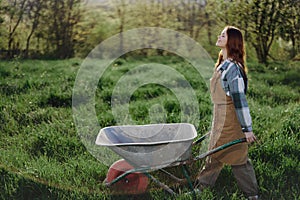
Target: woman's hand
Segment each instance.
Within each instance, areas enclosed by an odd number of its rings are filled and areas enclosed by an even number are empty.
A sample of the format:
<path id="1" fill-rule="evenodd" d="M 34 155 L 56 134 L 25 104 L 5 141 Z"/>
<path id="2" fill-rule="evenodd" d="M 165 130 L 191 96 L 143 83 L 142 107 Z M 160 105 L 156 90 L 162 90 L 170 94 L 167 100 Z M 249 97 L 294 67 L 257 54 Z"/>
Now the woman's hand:
<path id="1" fill-rule="evenodd" d="M 251 143 L 256 141 L 256 137 L 252 131 L 250 132 L 244 132 L 245 135 L 248 143 Z"/>

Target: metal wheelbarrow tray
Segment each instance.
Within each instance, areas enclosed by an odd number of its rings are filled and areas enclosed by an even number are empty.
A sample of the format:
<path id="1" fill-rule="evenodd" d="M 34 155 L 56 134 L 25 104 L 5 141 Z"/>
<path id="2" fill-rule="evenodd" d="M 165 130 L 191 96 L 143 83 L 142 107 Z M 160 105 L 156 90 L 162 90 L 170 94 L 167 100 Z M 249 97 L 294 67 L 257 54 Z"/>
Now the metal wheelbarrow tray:
<path id="1" fill-rule="evenodd" d="M 111 186 L 119 182 L 124 185 L 123 189 L 131 193 L 143 193 L 148 183 L 145 177 L 148 177 L 167 191 L 172 194 L 177 194 L 166 185 L 162 183 L 147 172 L 159 169 L 167 174 L 176 181 L 182 180 L 162 169 L 165 167 L 182 165 L 183 174 L 184 174 L 191 189 L 194 191 L 188 173 L 186 164 L 203 158 L 216 152 L 238 143 L 245 142 L 245 139 L 236 140 L 193 158 L 191 158 L 193 140 L 197 137 L 197 132 L 193 124 L 185 123 L 173 123 L 171 124 L 160 124 L 138 125 L 130 125 L 106 127 L 100 130 L 96 140 L 96 145 L 106 146 L 125 159 L 118 161 L 109 168 L 108 176 L 112 172 L 114 177 L 107 180 L 106 178 L 106 185 Z M 130 185 L 126 186 L 130 181 L 127 177 L 131 174 L 138 174 L 137 179 L 143 184 L 143 188 L 138 186 L 135 188 Z M 206 137 L 204 136 L 193 143 L 198 144 Z M 124 178 L 125 182 L 120 181 Z M 118 167 L 121 169 L 112 169 Z"/>
<path id="2" fill-rule="evenodd" d="M 178 123 L 176 124 L 156 124 L 146 125 L 124 126 L 114 126 L 101 129 L 96 141 L 96 145 L 107 146 L 127 161 L 136 168 L 142 168 L 155 169 L 162 168 L 176 161 L 182 161 L 187 160 L 190 156 L 192 143 L 197 134 L 197 133 L 193 125 L 184 123 Z"/>

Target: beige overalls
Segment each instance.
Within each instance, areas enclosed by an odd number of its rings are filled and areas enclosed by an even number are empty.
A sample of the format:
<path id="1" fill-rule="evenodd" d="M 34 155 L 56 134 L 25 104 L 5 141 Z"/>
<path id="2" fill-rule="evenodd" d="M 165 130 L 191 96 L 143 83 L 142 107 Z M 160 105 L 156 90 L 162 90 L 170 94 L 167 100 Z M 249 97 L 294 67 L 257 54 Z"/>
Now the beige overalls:
<path id="1" fill-rule="evenodd" d="M 254 170 L 252 165 L 248 157 L 248 147 L 247 143 L 241 143 L 222 150 L 212 155 L 207 158 L 205 166 L 199 174 L 196 182 L 196 186 L 212 186 L 214 185 L 219 174 L 225 164 L 228 164 L 232 166 L 232 171 L 240 188 L 245 194 L 249 196 L 258 194 L 258 188 Z M 222 87 L 220 78 L 222 72 L 215 70 L 211 82 L 210 88 L 211 96 L 214 106 L 213 115 L 213 119 L 210 137 L 209 150 L 234 140 L 245 137 L 245 135 L 242 131 L 241 126 L 238 120 L 232 99 L 231 97 L 226 95 Z"/>
<path id="2" fill-rule="evenodd" d="M 212 101 L 214 105 L 212 129 L 211 129 L 209 150 L 216 147 L 220 146 L 231 141 L 245 137 L 242 131 L 242 129 L 237 117 L 234 105 L 231 97 L 227 96 L 224 91 L 221 85 L 221 73 L 215 70 L 215 71 L 211 80 L 211 86 L 210 88 Z M 246 143 L 240 143 L 212 155 L 215 158 L 221 162 L 232 165 L 240 165 L 246 163 L 247 160 L 248 146 Z"/>

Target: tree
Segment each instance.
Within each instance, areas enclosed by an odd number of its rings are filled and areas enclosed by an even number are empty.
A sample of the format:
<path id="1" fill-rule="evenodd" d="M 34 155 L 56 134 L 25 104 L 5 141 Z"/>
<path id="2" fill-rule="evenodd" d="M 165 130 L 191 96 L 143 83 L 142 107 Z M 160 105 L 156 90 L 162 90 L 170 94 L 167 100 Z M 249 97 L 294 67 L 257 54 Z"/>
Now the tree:
<path id="1" fill-rule="evenodd" d="M 29 0 L 27 4 L 26 9 L 27 13 L 26 14 L 28 18 L 28 22 L 26 23 L 30 23 L 29 33 L 26 40 L 26 46 L 24 54 L 25 59 L 26 58 L 29 56 L 29 52 L 30 42 L 33 35 L 37 29 L 40 22 L 41 17 L 43 8 L 45 8 L 45 0 Z"/>
<path id="2" fill-rule="evenodd" d="M 269 55 L 269 51 L 273 41 L 274 41 L 276 26 L 279 21 L 279 14 L 276 10 L 280 9 L 275 1 L 267 1 L 269 0 L 262 1 L 253 1 L 253 5 L 251 5 L 252 9 L 248 9 L 249 15 L 253 17 L 255 23 L 248 25 L 248 31 L 249 33 L 249 28 L 253 28 L 250 31 L 254 34 L 249 34 L 250 40 L 256 51 L 258 59 L 261 63 L 267 63 L 267 56 Z M 250 11 L 255 9 L 255 12 Z"/>
<path id="3" fill-rule="evenodd" d="M 62 59 L 67 58 L 73 57 L 75 52 L 74 47 L 74 32 L 75 26 L 79 23 L 81 16 L 81 8 L 80 6 L 81 0 L 48 0 L 48 11 L 46 15 L 45 14 L 47 24 L 46 29 L 47 33 L 46 38 L 48 46 L 45 48 L 49 51 L 48 54 L 53 54 L 53 57 Z"/>
<path id="4" fill-rule="evenodd" d="M 200 0 L 181 0 L 177 7 L 178 13 L 178 19 L 181 23 L 182 28 L 181 26 L 179 29 L 180 30 L 186 31 L 189 35 L 191 37 L 196 40 L 198 39 L 200 31 L 203 28 L 209 23 L 208 18 L 208 13 L 205 9 L 206 3 L 207 5 L 206 1 Z"/>
<path id="5" fill-rule="evenodd" d="M 4 14 L 7 18 L 8 28 L 7 56 L 9 58 L 11 58 L 15 56 L 15 54 L 19 54 L 16 51 L 20 50 L 19 44 L 20 43 L 15 41 L 15 36 L 17 32 L 17 29 L 21 23 L 22 20 L 24 15 L 24 11 L 27 1 L 28 0 L 15 0 L 11 1 L 7 0 L 3 2 L 2 7 Z"/>
<path id="6" fill-rule="evenodd" d="M 255 49 L 257 57 L 260 63 L 267 64 L 267 60 L 270 55 L 270 50 L 271 46 L 275 39 L 278 35 L 278 28 L 280 25 L 283 14 L 282 11 L 284 6 L 284 2 L 280 1 L 272 0 L 241 0 L 237 2 L 227 1 L 222 4 L 223 8 L 227 8 L 220 19 L 224 19 L 228 20 L 232 24 L 237 26 L 245 31 L 246 40 L 252 44 Z"/>
<path id="7" fill-rule="evenodd" d="M 294 58 L 299 52 L 300 54 L 300 1 L 290 0 L 285 0 L 284 2 L 284 6 L 282 11 L 282 15 L 281 22 L 279 28 L 279 34 L 283 39 L 287 41 L 291 41 L 292 45 L 292 47 L 290 51 L 290 58 Z"/>
<path id="8" fill-rule="evenodd" d="M 118 1 L 116 0 L 112 6 L 114 7 L 114 11 L 110 18 L 118 19 L 116 20 L 119 24 L 118 33 L 120 33 L 120 49 L 124 48 L 123 43 L 122 32 L 133 28 L 144 27 L 160 27 L 177 29 L 177 21 L 176 10 L 172 7 L 173 3 L 171 0 L 153 0 L 149 1 L 139 0 L 126 0 Z M 152 51 L 148 49 L 143 49 L 138 52 L 141 54 L 146 55 L 150 54 L 154 52 L 158 54 L 164 53 L 159 49 Z M 148 41 L 141 38 L 135 38 L 137 42 L 141 42 Z M 155 40 L 153 36 L 155 33 L 147 35 L 144 35 L 144 37 L 151 37 L 151 39 Z"/>
<path id="9" fill-rule="evenodd" d="M 4 25 L 3 25 L 5 20 L 5 16 L 4 15 L 5 11 L 3 7 L 2 6 L 2 0 L 0 0 L 0 38 L 1 36 L 2 40 L 0 40 L 0 51 L 2 52 L 4 48 L 5 44 L 6 46 L 6 41 L 4 39 L 6 36 L 6 32 L 5 34 L 6 30 Z"/>
<path id="10" fill-rule="evenodd" d="M 7 25 L 7 31 L 8 35 L 5 39 L 7 40 L 7 45 L 6 50 L 8 59 L 16 55 L 21 56 L 28 57 L 31 42 L 34 37 L 38 40 L 38 51 L 41 46 L 40 43 L 47 44 L 40 49 L 46 52 L 47 56 L 51 56 L 55 58 L 69 58 L 74 56 L 75 49 L 74 38 L 75 28 L 81 17 L 81 4 L 82 0 L 6 0 L 2 2 L 1 6 L 5 21 L 5 25 Z"/>
<path id="11" fill-rule="evenodd" d="M 119 17 L 120 21 L 119 25 L 120 41 L 120 48 L 119 46 L 120 51 L 123 51 L 124 45 L 123 33 L 124 31 L 127 11 L 126 4 L 125 0 L 121 0 L 119 5 L 117 7 L 117 16 Z"/>

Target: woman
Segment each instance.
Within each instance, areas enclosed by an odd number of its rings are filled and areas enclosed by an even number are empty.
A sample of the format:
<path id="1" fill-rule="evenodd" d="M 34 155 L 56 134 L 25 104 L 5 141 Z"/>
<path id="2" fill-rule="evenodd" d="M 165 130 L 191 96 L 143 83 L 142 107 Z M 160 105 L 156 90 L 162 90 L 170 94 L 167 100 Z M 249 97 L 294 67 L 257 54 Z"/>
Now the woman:
<path id="1" fill-rule="evenodd" d="M 209 149 L 211 149 L 236 139 L 242 138 L 246 138 L 248 143 L 251 143 L 257 139 L 252 131 L 252 125 L 250 113 L 245 95 L 247 88 L 247 69 L 245 63 L 245 52 L 243 38 L 241 31 L 233 26 L 226 26 L 218 38 L 216 45 L 221 48 L 218 60 L 215 66 L 215 70 L 212 78 L 210 87 L 212 100 L 214 105 L 214 110 L 212 127 L 210 136 Z M 206 163 L 204 167 L 198 176 L 196 183 L 196 187 L 201 188 L 214 185 L 221 170 L 225 164 L 231 165 L 233 173 L 239 187 L 249 199 L 258 199 L 258 188 L 254 170 L 252 165 L 248 157 L 248 144 L 246 143 L 240 143 L 214 154 L 207 158 Z"/>

